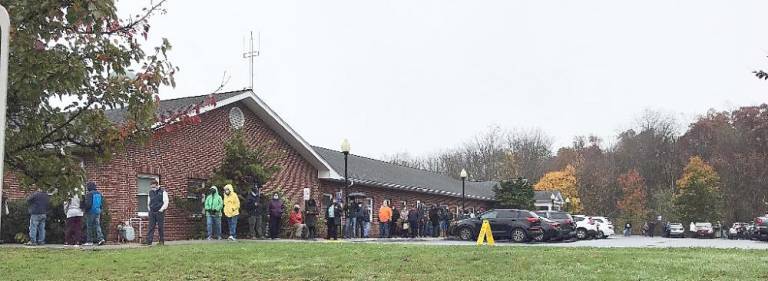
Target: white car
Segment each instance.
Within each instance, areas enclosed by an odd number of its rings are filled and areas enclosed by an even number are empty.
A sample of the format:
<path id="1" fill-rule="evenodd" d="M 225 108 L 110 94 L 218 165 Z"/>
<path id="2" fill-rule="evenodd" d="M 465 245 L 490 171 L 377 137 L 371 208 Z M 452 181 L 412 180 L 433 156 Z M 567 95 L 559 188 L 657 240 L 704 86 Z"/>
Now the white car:
<path id="1" fill-rule="evenodd" d="M 597 224 L 592 218 L 582 215 L 572 215 L 573 218 L 576 223 L 576 237 L 580 240 L 593 238 L 598 236 L 598 229 Z"/>
<path id="2" fill-rule="evenodd" d="M 607 237 L 612 236 L 615 234 L 614 227 L 612 223 L 607 217 L 593 216 L 594 217 L 590 217 L 597 223 L 598 228 L 598 232 L 596 236 L 598 238 L 609 238 Z"/>

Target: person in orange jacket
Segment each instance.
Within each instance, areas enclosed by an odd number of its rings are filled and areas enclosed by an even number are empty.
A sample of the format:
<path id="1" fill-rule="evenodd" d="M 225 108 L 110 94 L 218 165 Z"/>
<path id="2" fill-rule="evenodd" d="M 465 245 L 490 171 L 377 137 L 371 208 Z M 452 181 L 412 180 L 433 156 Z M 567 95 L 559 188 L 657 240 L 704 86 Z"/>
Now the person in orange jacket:
<path id="1" fill-rule="evenodd" d="M 392 209 L 388 206 L 388 202 L 385 200 L 379 210 L 378 215 L 380 226 L 380 238 L 390 238 L 390 233 L 389 229 L 390 223 L 392 216 Z"/>

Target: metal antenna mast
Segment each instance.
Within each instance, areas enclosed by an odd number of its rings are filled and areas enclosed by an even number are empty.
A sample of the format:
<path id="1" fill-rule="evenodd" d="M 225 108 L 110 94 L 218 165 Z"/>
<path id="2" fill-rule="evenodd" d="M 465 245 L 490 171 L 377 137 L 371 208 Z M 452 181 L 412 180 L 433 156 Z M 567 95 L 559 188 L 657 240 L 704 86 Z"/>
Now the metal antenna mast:
<path id="1" fill-rule="evenodd" d="M 251 30 L 250 35 L 250 41 L 249 50 L 243 53 L 243 58 L 249 59 L 250 73 L 250 89 L 253 90 L 254 88 L 254 57 L 259 56 L 260 52 L 260 31 L 258 34 L 258 45 L 257 49 L 254 49 L 254 42 L 253 33 Z"/>

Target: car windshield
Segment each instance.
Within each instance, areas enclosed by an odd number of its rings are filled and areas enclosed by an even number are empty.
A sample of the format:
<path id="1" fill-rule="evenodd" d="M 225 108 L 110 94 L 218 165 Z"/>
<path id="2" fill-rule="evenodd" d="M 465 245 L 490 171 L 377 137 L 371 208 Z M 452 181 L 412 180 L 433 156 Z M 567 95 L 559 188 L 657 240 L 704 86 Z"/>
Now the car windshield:
<path id="1" fill-rule="evenodd" d="M 580 221 L 584 220 L 584 217 L 574 217 L 575 222 L 576 221 Z"/>
<path id="2" fill-rule="evenodd" d="M 549 217 L 552 219 L 571 219 L 569 214 L 565 213 L 550 213 L 551 216 Z"/>
<path id="3" fill-rule="evenodd" d="M 599 223 L 603 223 L 605 222 L 601 219 L 593 218 L 593 220 L 599 222 Z"/>
<path id="4" fill-rule="evenodd" d="M 711 223 L 697 223 L 694 225 L 698 228 L 712 228 Z"/>

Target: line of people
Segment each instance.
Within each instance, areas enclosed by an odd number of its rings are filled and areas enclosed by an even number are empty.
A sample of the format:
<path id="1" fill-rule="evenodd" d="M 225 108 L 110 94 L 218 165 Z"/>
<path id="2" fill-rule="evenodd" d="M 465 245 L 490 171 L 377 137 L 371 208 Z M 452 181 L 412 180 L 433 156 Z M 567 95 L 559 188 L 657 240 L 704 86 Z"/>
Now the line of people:
<path id="1" fill-rule="evenodd" d="M 388 201 L 384 201 L 377 214 L 379 229 L 378 238 L 405 237 L 447 237 L 449 223 L 457 218 L 445 207 L 434 205 L 429 208 L 423 208 L 415 207 L 408 210 L 403 215 L 397 207 L 390 207 Z M 339 202 L 335 201 L 326 209 L 327 234 L 326 239 L 338 240 L 338 231 L 343 227 L 343 238 L 370 238 L 371 216 L 367 204 L 354 202 L 345 210 Z M 346 220 L 342 222 L 342 214 L 347 211 Z"/>
<path id="2" fill-rule="evenodd" d="M 86 183 L 86 192 L 80 189 L 76 189 L 67 198 L 63 205 L 64 212 L 66 216 L 64 235 L 65 245 L 78 246 L 83 245 L 88 246 L 105 244 L 105 238 L 102 231 L 101 224 L 101 216 L 104 199 L 102 194 L 97 189 L 96 183 L 91 182 Z M 47 215 L 51 206 L 50 199 L 57 191 L 49 193 L 39 189 L 27 197 L 26 201 L 30 217 L 29 222 L 29 241 L 24 244 L 31 246 L 46 245 L 46 233 L 45 229 L 47 220 Z M 83 218 L 85 221 L 85 230 L 86 234 L 83 238 Z"/>

